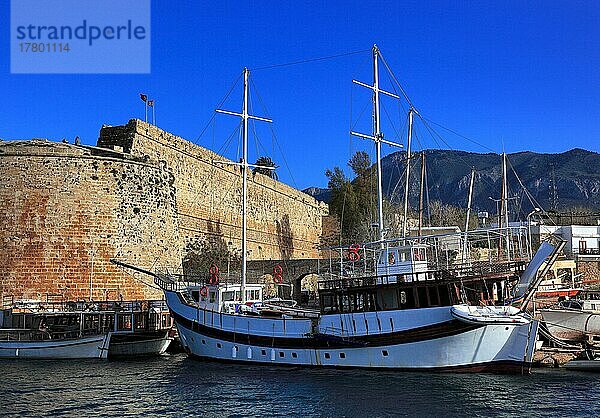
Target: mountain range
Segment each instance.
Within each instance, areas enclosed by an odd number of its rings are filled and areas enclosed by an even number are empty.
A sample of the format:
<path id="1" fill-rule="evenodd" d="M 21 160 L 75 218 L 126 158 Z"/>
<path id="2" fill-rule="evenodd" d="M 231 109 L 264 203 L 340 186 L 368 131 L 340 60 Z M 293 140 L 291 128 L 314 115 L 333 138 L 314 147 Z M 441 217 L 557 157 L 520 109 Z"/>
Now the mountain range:
<path id="1" fill-rule="evenodd" d="M 551 154 L 534 153 L 529 151 L 507 154 L 507 179 L 510 201 L 510 212 L 514 214 L 514 218 L 524 218 L 534 207 L 560 211 L 572 208 L 583 207 L 596 211 L 600 210 L 600 154 L 582 149 L 573 149 L 563 153 Z M 494 153 L 485 154 L 462 151 L 431 149 L 425 151 L 426 183 L 430 201 L 439 201 L 443 203 L 461 207 L 467 206 L 471 169 L 476 170 L 473 192 L 473 209 L 495 214 L 497 210 L 496 200 L 500 198 L 502 179 L 502 156 Z M 400 151 L 382 158 L 382 183 L 385 196 L 393 203 L 401 203 L 404 194 L 406 151 Z M 411 161 L 409 202 L 414 209 L 418 206 L 421 170 L 421 154 L 412 154 Z M 327 202 L 330 198 L 330 190 L 313 187 L 303 190 L 319 200 Z"/>

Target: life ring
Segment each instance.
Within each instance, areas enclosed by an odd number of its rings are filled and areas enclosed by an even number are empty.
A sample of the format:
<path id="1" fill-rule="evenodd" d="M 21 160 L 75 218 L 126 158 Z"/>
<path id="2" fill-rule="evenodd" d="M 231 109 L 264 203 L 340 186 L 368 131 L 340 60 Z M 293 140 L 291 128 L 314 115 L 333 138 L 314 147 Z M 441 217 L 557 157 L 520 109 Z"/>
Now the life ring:
<path id="1" fill-rule="evenodd" d="M 352 244 L 349 246 L 349 250 L 352 252 L 356 252 L 355 253 L 359 251 L 360 249 L 360 245 L 355 243 L 356 244 Z"/>
<path id="2" fill-rule="evenodd" d="M 274 266 L 273 271 L 274 275 L 282 275 L 283 271 L 282 265 L 278 264 Z"/>
<path id="3" fill-rule="evenodd" d="M 351 252 L 353 251 L 349 252 L 348 257 L 350 261 L 355 262 L 359 260 L 360 260 L 360 254 L 357 252 Z"/>
<path id="4" fill-rule="evenodd" d="M 208 288 L 205 286 L 200 289 L 200 294 L 202 297 L 206 297 L 208 294 Z"/>
<path id="5" fill-rule="evenodd" d="M 349 252 L 348 257 L 350 261 L 354 262 L 359 260 L 360 258 L 359 249 L 360 251 L 360 245 L 358 244 L 351 244 L 349 247 Z"/>
<path id="6" fill-rule="evenodd" d="M 218 284 L 219 280 L 219 269 L 217 265 L 216 264 L 212 264 L 209 269 L 210 277 L 209 283 L 212 285 Z"/>
<path id="7" fill-rule="evenodd" d="M 274 274 L 273 279 L 274 283 L 279 284 L 281 284 L 283 282 L 283 278 L 281 274 Z"/>

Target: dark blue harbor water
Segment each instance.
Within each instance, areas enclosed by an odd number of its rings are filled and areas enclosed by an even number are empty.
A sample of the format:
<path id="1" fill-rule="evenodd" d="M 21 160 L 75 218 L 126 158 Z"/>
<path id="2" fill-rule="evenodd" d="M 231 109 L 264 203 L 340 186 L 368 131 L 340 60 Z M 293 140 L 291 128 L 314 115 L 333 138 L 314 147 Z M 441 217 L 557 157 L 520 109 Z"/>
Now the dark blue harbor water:
<path id="1" fill-rule="evenodd" d="M 600 416 L 600 375 L 560 370 L 535 369 L 531 376 L 435 374 L 354 370 L 322 370 L 298 368 L 277 368 L 210 363 L 189 359 L 184 354 L 159 358 L 131 361 L 0 361 L 0 415 L 17 417 L 32 416 L 215 416 L 315 416 L 348 417 L 409 415 L 416 416 Z"/>

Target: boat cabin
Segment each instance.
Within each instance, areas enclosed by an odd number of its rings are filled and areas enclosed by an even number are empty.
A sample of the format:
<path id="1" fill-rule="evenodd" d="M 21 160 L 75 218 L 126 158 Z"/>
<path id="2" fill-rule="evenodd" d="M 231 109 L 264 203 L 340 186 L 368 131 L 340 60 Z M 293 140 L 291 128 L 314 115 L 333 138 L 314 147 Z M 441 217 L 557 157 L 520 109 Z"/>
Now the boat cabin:
<path id="1" fill-rule="evenodd" d="M 425 273 L 428 269 L 426 245 L 413 244 L 408 245 L 389 247 L 382 249 L 377 262 L 377 284 L 408 282 L 427 279 Z"/>
<path id="2" fill-rule="evenodd" d="M 230 313 L 239 312 L 246 308 L 241 308 L 241 284 L 216 284 L 218 285 L 194 286 L 188 287 L 192 299 L 205 309 L 219 312 Z M 245 289 L 245 306 L 250 307 L 262 303 L 263 299 L 263 286 L 259 284 L 246 284 Z"/>

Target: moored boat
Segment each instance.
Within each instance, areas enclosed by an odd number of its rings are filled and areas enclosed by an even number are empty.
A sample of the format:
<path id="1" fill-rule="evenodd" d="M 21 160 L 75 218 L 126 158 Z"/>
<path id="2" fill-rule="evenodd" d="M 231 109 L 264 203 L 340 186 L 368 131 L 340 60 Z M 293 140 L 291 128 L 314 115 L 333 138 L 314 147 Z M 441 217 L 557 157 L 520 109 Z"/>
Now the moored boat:
<path id="1" fill-rule="evenodd" d="M 589 291 L 580 291 L 575 298 L 563 300 L 556 305 L 545 309 L 540 309 L 540 313 L 549 331 L 555 338 L 575 342 L 587 342 L 591 339 L 600 337 L 600 293 Z"/>
<path id="2" fill-rule="evenodd" d="M 296 365 L 318 367 L 351 367 L 438 371 L 489 371 L 511 373 L 528 373 L 537 341 L 538 322 L 521 310 L 503 306 L 475 307 L 481 304 L 503 305 L 519 299 L 526 305 L 537 285 L 538 272 L 543 264 L 552 265 L 564 243 L 544 242 L 528 266 L 523 245 L 524 232 L 509 228 L 432 236 L 384 239 L 380 166 L 378 157 L 380 240 L 373 243 L 324 249 L 330 256 L 319 276 L 318 289 L 320 311 L 269 306 L 267 310 L 257 308 L 246 275 L 246 185 L 249 164 L 247 157 L 247 119 L 262 119 L 248 115 L 248 70 L 244 69 L 244 105 L 241 113 L 223 112 L 242 116 L 244 152 L 240 164 L 243 183 L 242 266 L 239 297 L 225 301 L 223 288 L 213 270 L 209 281 L 193 286 L 178 281 L 172 275 L 155 273 L 118 261 L 113 262 L 151 275 L 164 292 L 167 303 L 178 328 L 183 347 L 192 356 L 214 360 L 275 365 Z M 361 135 L 374 140 L 378 146 L 384 141 L 378 126 L 379 114 L 379 93 L 396 96 L 378 89 L 378 63 L 381 54 L 375 45 L 373 49 L 374 69 L 374 86 L 367 86 L 374 91 L 374 116 L 376 128 L 373 136 Z M 471 249 L 487 245 L 489 258 L 470 257 Z M 414 109 L 408 113 L 411 122 Z"/>
<path id="3" fill-rule="evenodd" d="M 57 359 L 80 358 L 107 358 L 163 354 L 173 339 L 170 335 L 172 321 L 163 301 L 128 302 L 124 301 L 112 302 L 100 302 L 32 303 L 22 304 L 18 302 L 11 308 L 2 311 L 0 327 L 0 358 L 34 358 Z"/>
<path id="4" fill-rule="evenodd" d="M 84 312 L 54 312 L 52 313 L 44 313 L 21 315 L 11 318 L 14 325 L 22 321 L 23 328 L 0 328 L 0 358 L 28 358 L 51 359 L 98 358 L 107 358 L 110 341 L 112 333 L 93 321 Z"/>

